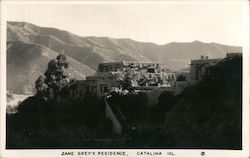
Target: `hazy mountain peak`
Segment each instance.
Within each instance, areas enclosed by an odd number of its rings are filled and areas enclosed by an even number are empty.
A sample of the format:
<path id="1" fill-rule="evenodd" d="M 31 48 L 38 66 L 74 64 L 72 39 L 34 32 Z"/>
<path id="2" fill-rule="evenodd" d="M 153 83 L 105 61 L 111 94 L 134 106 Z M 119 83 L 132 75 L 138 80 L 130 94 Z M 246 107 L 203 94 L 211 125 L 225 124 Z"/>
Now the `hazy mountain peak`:
<path id="1" fill-rule="evenodd" d="M 194 41 L 191 42 L 193 43 L 205 43 L 203 42 L 198 40 L 194 40 Z"/>

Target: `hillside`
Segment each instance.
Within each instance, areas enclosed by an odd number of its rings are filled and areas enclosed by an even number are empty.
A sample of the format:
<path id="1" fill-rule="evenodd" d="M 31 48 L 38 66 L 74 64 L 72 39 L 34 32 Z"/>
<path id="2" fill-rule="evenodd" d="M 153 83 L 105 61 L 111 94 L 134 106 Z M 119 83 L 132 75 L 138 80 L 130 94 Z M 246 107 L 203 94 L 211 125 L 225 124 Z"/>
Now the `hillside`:
<path id="1" fill-rule="evenodd" d="M 8 41 L 14 41 L 18 40 L 27 43 L 33 43 L 40 44 L 49 48 L 57 52 L 63 52 L 67 55 L 95 69 L 97 68 L 98 63 L 102 62 L 117 61 L 125 60 L 140 61 L 150 61 L 142 55 L 134 48 L 125 47 L 119 44 L 119 40 L 108 38 L 97 38 L 99 39 L 88 37 L 84 38 L 73 34 L 66 31 L 59 30 L 54 28 L 39 27 L 29 23 L 21 22 L 8 22 L 7 26 L 8 32 L 7 37 Z"/>
<path id="2" fill-rule="evenodd" d="M 83 75 L 93 74 L 100 62 L 108 62 L 125 60 L 132 61 L 160 61 L 173 71 L 187 67 L 191 59 L 199 58 L 202 55 L 209 55 L 211 58 L 224 57 L 226 53 L 233 52 L 241 52 L 242 48 L 240 47 L 230 46 L 213 43 L 207 43 L 196 41 L 189 43 L 180 43 L 174 42 L 163 45 L 159 45 L 152 43 L 139 42 L 128 38 L 120 39 L 105 37 L 93 37 L 95 36 L 82 37 L 63 30 L 60 30 L 55 28 L 41 27 L 25 22 L 8 22 L 7 27 L 8 53 L 8 85 L 7 89 L 11 90 L 15 93 L 29 93 L 33 87 L 34 79 L 37 75 L 43 73 L 48 61 L 59 53 L 64 53 L 68 56 L 75 66 L 73 69 L 72 75 L 76 75 L 79 73 Z M 12 61 L 23 61 L 18 64 L 9 63 Z M 29 65 L 35 64 L 35 70 Z M 16 83 L 17 79 L 21 82 Z M 42 57 L 38 55 L 43 53 Z M 31 77 L 28 80 L 26 76 Z"/>
<path id="3" fill-rule="evenodd" d="M 159 60 L 165 64 L 172 70 L 176 70 L 184 68 L 189 64 L 191 59 L 196 59 L 200 58 L 201 55 L 208 55 L 210 59 L 211 58 L 221 58 L 226 56 L 226 53 L 235 52 L 242 52 L 242 48 L 233 46 L 224 45 L 216 43 L 206 43 L 199 41 L 194 41 L 189 43 L 187 42 L 182 42 L 180 43 L 174 42 L 163 45 L 149 44 L 143 48 L 142 53 L 143 51 L 143 55 L 150 59 L 154 61 L 159 61 Z M 154 52 L 156 53 L 151 53 Z"/>
<path id="4" fill-rule="evenodd" d="M 34 92 L 34 84 L 35 80 L 39 77 L 39 75 L 43 74 L 47 68 L 48 62 L 56 57 L 59 54 L 41 45 L 32 44 L 24 43 L 20 41 L 11 41 L 13 42 L 8 42 L 7 47 L 8 47 L 7 52 L 7 76 L 8 80 L 7 85 L 7 89 L 12 92 L 20 94 L 28 94 Z M 67 71 L 70 77 L 78 79 L 84 79 L 85 75 L 89 75 L 94 74 L 94 70 L 80 63 L 69 57 L 68 56 L 68 60 L 71 65 Z"/>
<path id="5" fill-rule="evenodd" d="M 148 61 L 150 60 L 163 62 L 168 67 L 173 70 L 185 67 L 189 63 L 190 59 L 198 58 L 202 55 L 209 55 L 211 58 L 224 57 L 226 53 L 233 52 L 240 52 L 242 51 L 241 47 L 230 46 L 214 43 L 206 43 L 198 41 L 177 43 L 179 42 L 174 42 L 162 45 L 158 45 L 153 43 L 138 42 L 128 38 L 120 39 L 105 37 L 93 37 L 95 36 L 81 37 L 73 34 L 69 32 L 53 28 L 41 27 L 29 23 L 21 22 L 8 22 L 8 40 L 20 40 L 24 42 L 28 42 L 40 44 L 58 52 L 64 50 L 66 54 L 95 69 L 99 62 L 108 61 L 128 60 L 139 61 Z M 90 63 L 88 59 L 95 60 Z"/>

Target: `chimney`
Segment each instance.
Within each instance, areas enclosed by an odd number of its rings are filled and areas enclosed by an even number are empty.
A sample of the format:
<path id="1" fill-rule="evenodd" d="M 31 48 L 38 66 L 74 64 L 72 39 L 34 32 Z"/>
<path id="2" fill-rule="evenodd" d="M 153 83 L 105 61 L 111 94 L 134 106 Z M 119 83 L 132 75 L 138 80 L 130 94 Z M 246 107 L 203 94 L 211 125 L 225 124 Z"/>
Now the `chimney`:
<path id="1" fill-rule="evenodd" d="M 205 58 L 207 61 L 209 57 L 207 56 Z"/>
<path id="2" fill-rule="evenodd" d="M 204 60 L 204 55 L 201 55 L 201 59 Z"/>

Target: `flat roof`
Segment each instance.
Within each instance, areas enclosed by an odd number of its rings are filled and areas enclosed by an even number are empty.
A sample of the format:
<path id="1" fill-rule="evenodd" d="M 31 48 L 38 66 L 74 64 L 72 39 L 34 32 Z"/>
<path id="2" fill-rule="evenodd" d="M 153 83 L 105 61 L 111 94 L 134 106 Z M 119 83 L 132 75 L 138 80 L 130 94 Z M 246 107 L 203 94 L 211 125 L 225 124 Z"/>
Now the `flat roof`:
<path id="1" fill-rule="evenodd" d="M 106 65 L 121 64 L 134 64 L 132 63 L 139 64 L 161 64 L 163 63 L 155 62 L 144 62 L 130 61 L 121 61 L 117 62 L 106 62 L 98 64 L 100 65 Z"/>
<path id="2" fill-rule="evenodd" d="M 225 58 L 216 58 L 214 59 L 199 59 L 191 60 L 191 63 L 195 62 L 193 63 L 198 62 L 208 62 L 215 61 L 219 61 Z"/>

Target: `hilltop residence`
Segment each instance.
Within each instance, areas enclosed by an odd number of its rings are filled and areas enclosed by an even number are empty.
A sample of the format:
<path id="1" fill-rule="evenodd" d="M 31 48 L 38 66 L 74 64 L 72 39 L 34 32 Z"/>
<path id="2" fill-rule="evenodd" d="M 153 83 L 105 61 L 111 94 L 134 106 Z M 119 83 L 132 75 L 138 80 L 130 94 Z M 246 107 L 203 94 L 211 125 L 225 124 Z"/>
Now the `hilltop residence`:
<path id="1" fill-rule="evenodd" d="M 145 91 L 154 89 L 158 87 L 174 87 L 176 78 L 174 73 L 168 69 L 163 67 L 162 63 L 150 62 L 145 62 L 141 63 L 137 62 L 122 61 L 120 62 L 100 63 L 97 71 L 96 75 L 92 76 L 87 76 L 85 80 L 77 80 L 77 88 L 71 91 L 69 95 L 73 98 L 83 97 L 85 93 L 92 94 L 98 96 L 103 96 L 109 92 L 114 91 L 118 92 L 125 91 Z"/>

